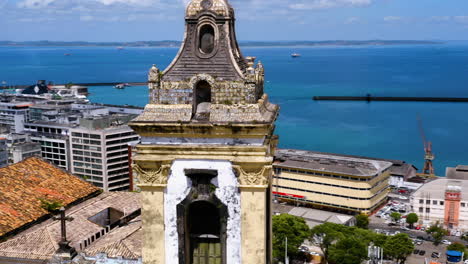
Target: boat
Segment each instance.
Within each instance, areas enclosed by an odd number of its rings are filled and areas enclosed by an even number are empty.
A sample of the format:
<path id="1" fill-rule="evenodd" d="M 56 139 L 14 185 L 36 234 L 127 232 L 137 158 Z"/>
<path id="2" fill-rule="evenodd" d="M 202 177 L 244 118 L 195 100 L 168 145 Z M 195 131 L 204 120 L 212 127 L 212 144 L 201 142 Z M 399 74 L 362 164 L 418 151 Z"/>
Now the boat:
<path id="1" fill-rule="evenodd" d="M 125 48 L 120 46 L 115 49 L 119 50 L 123 50 Z"/>
<path id="2" fill-rule="evenodd" d="M 64 56 L 71 56 L 71 53 L 65 53 Z"/>
<path id="3" fill-rule="evenodd" d="M 298 53 L 293 53 L 292 55 L 291 53 L 291 57 L 296 58 L 300 57 L 302 56 Z"/>
<path id="4" fill-rule="evenodd" d="M 119 89 L 125 89 L 125 87 L 131 86 L 127 83 L 120 83 L 122 84 L 118 84 L 114 86 L 114 88 Z"/>

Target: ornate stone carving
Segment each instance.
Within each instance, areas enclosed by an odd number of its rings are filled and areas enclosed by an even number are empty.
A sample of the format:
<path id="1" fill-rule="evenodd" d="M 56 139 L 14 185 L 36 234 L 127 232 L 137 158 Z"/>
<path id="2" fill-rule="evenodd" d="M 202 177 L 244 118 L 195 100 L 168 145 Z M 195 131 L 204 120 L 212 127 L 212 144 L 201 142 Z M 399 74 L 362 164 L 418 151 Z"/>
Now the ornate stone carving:
<path id="1" fill-rule="evenodd" d="M 138 173 L 139 183 L 142 184 L 163 185 L 167 184 L 170 165 L 161 165 L 158 169 L 154 169 L 146 170 L 142 168 L 137 164 L 133 164 L 133 170 Z"/>
<path id="2" fill-rule="evenodd" d="M 160 79 L 160 72 L 158 68 L 153 63 L 153 65 L 149 72 L 148 79 L 149 82 L 158 82 Z"/>
<path id="3" fill-rule="evenodd" d="M 270 175 L 272 168 L 272 166 L 264 166 L 257 172 L 246 172 L 242 167 L 238 165 L 234 165 L 233 168 L 238 176 L 238 180 L 240 185 L 247 186 L 264 186 L 269 184 L 270 179 Z"/>
<path id="4" fill-rule="evenodd" d="M 193 77 L 192 77 L 190 81 L 189 86 L 193 89 L 198 82 L 201 81 L 205 81 L 209 83 L 211 87 L 212 90 L 214 90 L 216 86 L 216 81 L 211 75 L 207 74 L 198 74 Z"/>

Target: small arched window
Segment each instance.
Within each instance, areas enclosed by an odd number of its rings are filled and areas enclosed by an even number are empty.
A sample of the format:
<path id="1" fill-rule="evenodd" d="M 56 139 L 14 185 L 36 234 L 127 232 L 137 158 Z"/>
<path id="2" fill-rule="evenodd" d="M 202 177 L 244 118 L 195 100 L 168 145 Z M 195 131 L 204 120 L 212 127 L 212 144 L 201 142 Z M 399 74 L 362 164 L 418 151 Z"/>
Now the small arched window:
<path id="1" fill-rule="evenodd" d="M 206 54 L 210 54 L 214 51 L 215 45 L 215 33 L 214 29 L 211 25 L 207 24 L 205 24 L 200 28 L 199 35 L 199 49 L 201 53 Z"/>

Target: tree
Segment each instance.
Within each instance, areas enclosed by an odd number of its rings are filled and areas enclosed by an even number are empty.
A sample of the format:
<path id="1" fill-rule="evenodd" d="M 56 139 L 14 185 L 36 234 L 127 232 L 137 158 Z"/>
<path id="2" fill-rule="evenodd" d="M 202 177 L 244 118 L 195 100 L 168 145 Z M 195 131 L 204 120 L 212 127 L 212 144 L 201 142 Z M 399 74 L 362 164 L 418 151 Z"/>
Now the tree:
<path id="1" fill-rule="evenodd" d="M 417 223 L 419 220 L 418 215 L 415 213 L 412 213 L 408 214 L 406 218 L 406 222 L 410 225 L 410 228 L 413 228 L 415 223 Z"/>
<path id="2" fill-rule="evenodd" d="M 367 257 L 367 246 L 361 241 L 353 237 L 346 237 L 337 242 L 336 244 L 331 246 L 330 250 L 329 263 L 336 264 L 361 264 Z"/>
<path id="3" fill-rule="evenodd" d="M 285 255 L 285 241 L 287 236 L 288 244 L 288 255 L 293 256 L 298 255 L 298 249 L 305 239 L 309 237 L 310 233 L 310 230 L 303 218 L 298 217 L 287 214 L 283 214 L 279 215 L 275 215 L 273 218 L 273 254 L 275 258 L 280 259 L 284 259 Z"/>
<path id="4" fill-rule="evenodd" d="M 435 224 L 429 227 L 426 231 L 429 234 L 434 238 L 434 245 L 439 245 L 443 239 L 448 233 L 448 231 L 444 229 L 443 229 L 442 225 L 438 222 L 435 223 Z"/>
<path id="5" fill-rule="evenodd" d="M 360 214 L 356 216 L 356 226 L 360 228 L 367 229 L 368 229 L 369 222 L 369 218 L 368 215 L 364 214 Z"/>
<path id="6" fill-rule="evenodd" d="M 318 244 L 322 251 L 323 252 L 325 261 L 329 260 L 328 259 L 330 246 L 344 236 L 341 230 L 344 226 L 332 223 L 326 223 L 321 225 L 315 226 L 311 231 L 311 240 Z"/>
<path id="7" fill-rule="evenodd" d="M 383 247 L 384 250 L 384 254 L 401 264 L 405 263 L 407 257 L 412 254 L 414 249 L 414 245 L 408 235 L 403 233 L 398 234 L 388 238 Z"/>
<path id="8" fill-rule="evenodd" d="M 392 212 L 390 215 L 390 216 L 395 223 L 397 223 L 401 218 L 401 214 L 397 212 Z"/>
<path id="9" fill-rule="evenodd" d="M 466 247 L 463 244 L 455 242 L 456 243 L 450 244 L 452 245 L 447 246 L 447 250 L 449 250 L 458 251 L 464 253 L 464 257 L 466 258 L 468 254 Z"/>

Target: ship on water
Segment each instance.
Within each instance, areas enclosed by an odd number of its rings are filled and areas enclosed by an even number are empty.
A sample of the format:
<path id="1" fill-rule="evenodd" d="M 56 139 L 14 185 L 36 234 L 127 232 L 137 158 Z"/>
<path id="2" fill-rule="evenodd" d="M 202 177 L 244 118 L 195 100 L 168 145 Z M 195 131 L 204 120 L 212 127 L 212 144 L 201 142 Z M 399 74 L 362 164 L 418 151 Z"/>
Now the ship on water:
<path id="1" fill-rule="evenodd" d="M 301 57 L 301 54 L 297 53 L 292 53 L 291 56 L 292 58 L 296 58 Z"/>

